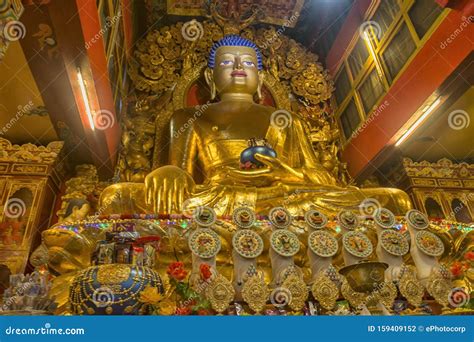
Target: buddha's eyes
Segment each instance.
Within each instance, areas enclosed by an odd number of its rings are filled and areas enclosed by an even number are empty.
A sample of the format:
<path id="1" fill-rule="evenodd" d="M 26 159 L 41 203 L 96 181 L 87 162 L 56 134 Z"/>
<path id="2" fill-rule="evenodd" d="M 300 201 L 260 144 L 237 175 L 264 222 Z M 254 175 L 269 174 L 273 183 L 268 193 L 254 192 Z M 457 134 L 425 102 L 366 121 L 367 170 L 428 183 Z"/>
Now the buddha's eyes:
<path id="1" fill-rule="evenodd" d="M 222 66 L 229 66 L 234 65 L 234 61 L 230 60 L 222 60 L 219 65 Z M 255 65 L 255 63 L 251 61 L 242 61 L 241 64 L 242 65 L 246 67 L 254 67 Z"/>
<path id="2" fill-rule="evenodd" d="M 220 65 L 221 66 L 226 66 L 233 65 L 233 61 L 229 60 L 225 60 L 221 62 Z"/>

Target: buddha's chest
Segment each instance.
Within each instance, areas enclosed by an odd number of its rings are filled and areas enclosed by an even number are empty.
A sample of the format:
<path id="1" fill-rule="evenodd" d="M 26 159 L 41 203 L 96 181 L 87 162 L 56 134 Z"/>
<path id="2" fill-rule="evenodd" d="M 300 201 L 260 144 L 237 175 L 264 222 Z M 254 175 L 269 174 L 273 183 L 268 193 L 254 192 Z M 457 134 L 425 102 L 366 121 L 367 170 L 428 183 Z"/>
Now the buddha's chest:
<path id="1" fill-rule="evenodd" d="M 196 121 L 195 128 L 196 132 L 202 141 L 206 143 L 222 140 L 247 140 L 251 138 L 265 138 L 270 122 L 268 115 L 264 113 L 221 113 L 221 115 L 212 115 L 204 116 Z"/>

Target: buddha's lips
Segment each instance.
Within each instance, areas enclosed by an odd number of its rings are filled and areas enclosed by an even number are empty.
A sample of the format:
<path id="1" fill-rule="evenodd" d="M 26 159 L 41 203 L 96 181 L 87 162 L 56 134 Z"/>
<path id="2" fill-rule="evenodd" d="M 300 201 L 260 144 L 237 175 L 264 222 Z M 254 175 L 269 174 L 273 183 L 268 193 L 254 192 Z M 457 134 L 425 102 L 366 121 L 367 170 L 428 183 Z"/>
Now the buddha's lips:
<path id="1" fill-rule="evenodd" d="M 232 78 L 233 77 L 246 77 L 247 75 L 245 71 L 241 70 L 236 70 L 231 73 Z"/>

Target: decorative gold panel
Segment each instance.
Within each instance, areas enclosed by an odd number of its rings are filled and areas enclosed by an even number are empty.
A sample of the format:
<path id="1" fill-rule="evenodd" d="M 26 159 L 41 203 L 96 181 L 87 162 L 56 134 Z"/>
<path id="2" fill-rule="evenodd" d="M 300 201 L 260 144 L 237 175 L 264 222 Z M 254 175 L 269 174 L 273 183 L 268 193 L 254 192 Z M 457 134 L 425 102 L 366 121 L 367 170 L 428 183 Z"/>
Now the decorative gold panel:
<path id="1" fill-rule="evenodd" d="M 39 230 L 47 228 L 48 222 L 39 221 L 41 217 L 49 217 L 55 196 L 59 186 L 51 180 L 51 176 L 57 172 L 57 159 L 63 145 L 62 141 L 50 143 L 47 147 L 28 144 L 20 146 L 11 144 L 8 140 L 0 138 L 0 155 L 2 175 L 0 181 L 0 263 L 7 265 L 12 273 L 23 273 L 27 265 L 28 258 L 33 242 L 38 239 Z"/>
<path id="2" fill-rule="evenodd" d="M 273 0 L 268 1 L 260 0 L 224 0 L 218 2 L 219 10 L 223 15 L 228 16 L 233 12 L 243 13 L 248 12 L 252 13 L 257 11 L 263 14 L 261 22 L 269 24 L 280 25 L 286 25 L 288 27 L 294 27 L 296 24 L 305 0 L 287 0 L 283 1 Z M 205 16 L 207 13 L 205 0 L 167 0 L 167 13 L 172 15 L 193 16 Z M 297 17 L 293 20 L 287 19 Z"/>

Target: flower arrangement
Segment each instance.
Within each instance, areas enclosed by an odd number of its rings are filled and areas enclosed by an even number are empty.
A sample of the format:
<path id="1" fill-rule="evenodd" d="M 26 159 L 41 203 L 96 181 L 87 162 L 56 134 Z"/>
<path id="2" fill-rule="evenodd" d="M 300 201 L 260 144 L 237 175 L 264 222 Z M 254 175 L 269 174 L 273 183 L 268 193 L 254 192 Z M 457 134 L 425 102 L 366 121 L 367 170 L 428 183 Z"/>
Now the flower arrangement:
<path id="1" fill-rule="evenodd" d="M 184 267 L 182 262 L 177 261 L 170 264 L 167 269 L 167 273 L 171 287 L 168 296 L 162 296 L 159 292 L 157 288 L 146 287 L 140 294 L 140 301 L 147 304 L 151 307 L 151 313 L 157 315 L 208 315 L 212 313 L 210 302 L 205 298 L 204 293 L 207 286 L 212 279 L 213 274 L 211 268 L 208 264 L 201 264 L 199 268 L 199 276 L 198 285 L 195 289 L 191 286 L 188 277 L 188 272 Z M 173 300 L 173 294 L 176 296 Z"/>
<path id="2" fill-rule="evenodd" d="M 473 269 L 474 267 L 474 251 L 468 251 L 464 256 L 464 260 L 462 261 L 454 261 L 451 265 L 450 270 L 454 278 L 460 278 L 464 276 L 466 272 Z"/>

